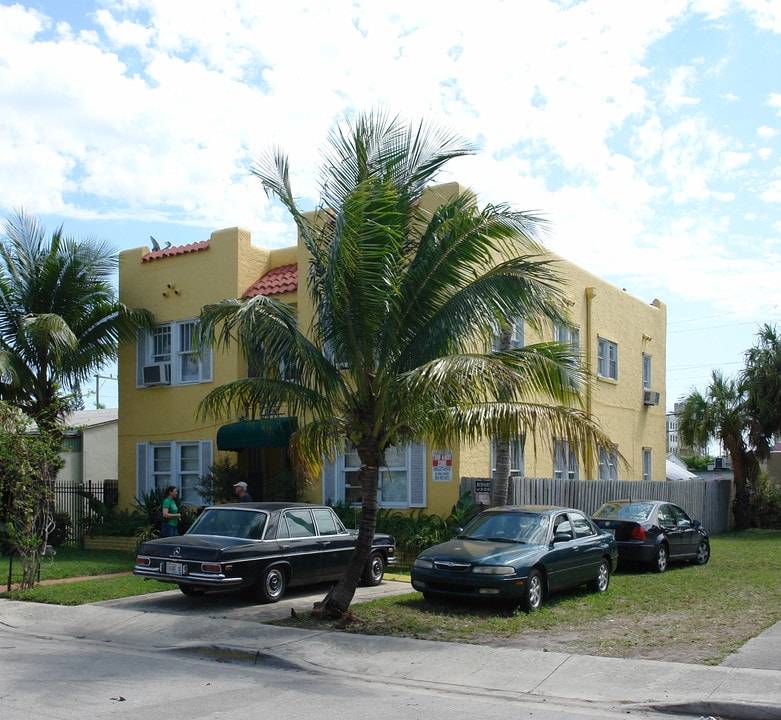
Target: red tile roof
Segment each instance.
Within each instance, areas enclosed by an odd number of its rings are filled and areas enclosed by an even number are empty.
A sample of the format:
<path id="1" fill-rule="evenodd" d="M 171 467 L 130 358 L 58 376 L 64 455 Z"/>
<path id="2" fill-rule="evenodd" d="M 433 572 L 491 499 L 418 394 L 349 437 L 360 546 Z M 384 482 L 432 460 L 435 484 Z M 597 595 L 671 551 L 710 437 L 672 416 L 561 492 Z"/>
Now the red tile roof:
<path id="1" fill-rule="evenodd" d="M 208 249 L 210 241 L 206 240 L 185 245 L 168 247 L 164 249 L 151 251 L 145 254 L 141 259 L 142 263 L 173 256 L 181 255 Z"/>
<path id="2" fill-rule="evenodd" d="M 259 295 L 270 295 L 279 294 L 296 291 L 298 286 L 298 271 L 297 264 L 290 264 L 277 267 L 270 270 L 262 276 L 245 291 L 243 297 L 253 297 Z"/>

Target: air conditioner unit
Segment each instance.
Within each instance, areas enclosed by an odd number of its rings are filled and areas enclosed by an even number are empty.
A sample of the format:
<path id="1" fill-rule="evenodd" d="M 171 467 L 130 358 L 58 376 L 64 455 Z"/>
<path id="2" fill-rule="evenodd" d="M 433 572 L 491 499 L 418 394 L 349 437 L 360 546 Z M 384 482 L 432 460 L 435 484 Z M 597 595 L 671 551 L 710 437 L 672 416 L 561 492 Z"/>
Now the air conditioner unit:
<path id="1" fill-rule="evenodd" d="M 656 391 L 650 390 L 643 390 L 643 404 L 646 406 L 658 405 L 660 401 L 660 393 Z"/>
<path id="2" fill-rule="evenodd" d="M 143 384 L 147 386 L 156 385 L 166 385 L 170 384 L 170 363 L 158 363 L 142 367 L 142 374 Z"/>

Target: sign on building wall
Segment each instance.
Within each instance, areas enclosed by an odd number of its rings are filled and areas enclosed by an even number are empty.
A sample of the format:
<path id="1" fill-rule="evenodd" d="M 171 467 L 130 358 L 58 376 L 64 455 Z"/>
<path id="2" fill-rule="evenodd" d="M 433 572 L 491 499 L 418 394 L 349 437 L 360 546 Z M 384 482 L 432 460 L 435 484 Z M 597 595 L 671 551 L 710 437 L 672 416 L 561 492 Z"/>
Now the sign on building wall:
<path id="1" fill-rule="evenodd" d="M 486 506 L 491 505 L 491 498 L 492 484 L 491 480 L 474 480 L 474 499 L 476 504 Z"/>
<path id="2" fill-rule="evenodd" d="M 452 464 L 452 450 L 432 450 L 432 478 L 433 482 L 451 482 L 453 479 Z"/>

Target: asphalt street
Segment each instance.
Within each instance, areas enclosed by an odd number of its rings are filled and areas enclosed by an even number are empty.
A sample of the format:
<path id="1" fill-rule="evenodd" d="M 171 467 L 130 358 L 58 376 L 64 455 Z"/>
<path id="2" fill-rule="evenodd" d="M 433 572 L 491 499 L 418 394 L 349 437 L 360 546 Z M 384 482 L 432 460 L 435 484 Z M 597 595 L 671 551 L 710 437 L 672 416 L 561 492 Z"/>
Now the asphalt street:
<path id="1" fill-rule="evenodd" d="M 264 623 L 290 615 L 290 610 L 310 610 L 314 601 L 323 598 L 324 587 L 304 592 L 295 592 L 275 605 L 255 605 L 236 595 L 212 596 L 209 602 L 181 595 L 178 590 L 75 607 L 66 607 L 0 600 L 0 634 L 14 636 L 28 634 L 79 638 L 92 641 L 256 664 L 269 662 L 353 676 L 378 677 L 488 693 L 509 693 L 533 700 L 552 699 L 614 704 L 679 712 L 692 716 L 740 720 L 781 720 L 781 623 L 769 629 L 717 666 L 620 659 L 461 644 L 278 627 Z M 409 583 L 387 580 L 376 588 L 359 588 L 355 602 L 379 596 L 411 593 Z"/>

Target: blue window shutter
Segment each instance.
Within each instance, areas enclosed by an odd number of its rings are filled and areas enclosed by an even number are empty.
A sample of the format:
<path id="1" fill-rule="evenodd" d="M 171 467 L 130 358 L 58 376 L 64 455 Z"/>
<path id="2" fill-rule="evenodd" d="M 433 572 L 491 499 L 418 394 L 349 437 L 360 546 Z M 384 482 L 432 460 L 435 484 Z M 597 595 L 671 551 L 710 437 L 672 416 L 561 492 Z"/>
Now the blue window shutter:
<path id="1" fill-rule="evenodd" d="M 143 494 L 147 492 L 147 451 L 148 447 L 147 443 L 137 443 L 136 458 L 136 498 L 141 499 Z"/>
<path id="2" fill-rule="evenodd" d="M 426 489 L 427 475 L 426 448 L 425 444 L 419 443 L 413 443 L 410 448 L 410 464 L 409 468 L 410 476 L 410 507 L 426 507 Z"/>

